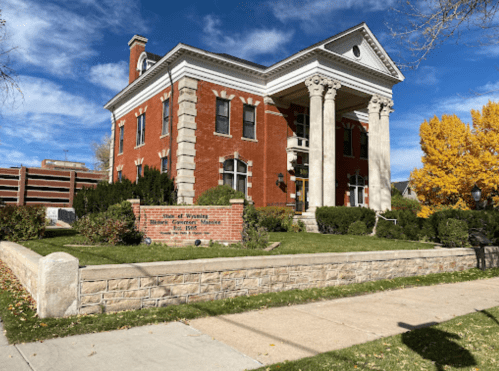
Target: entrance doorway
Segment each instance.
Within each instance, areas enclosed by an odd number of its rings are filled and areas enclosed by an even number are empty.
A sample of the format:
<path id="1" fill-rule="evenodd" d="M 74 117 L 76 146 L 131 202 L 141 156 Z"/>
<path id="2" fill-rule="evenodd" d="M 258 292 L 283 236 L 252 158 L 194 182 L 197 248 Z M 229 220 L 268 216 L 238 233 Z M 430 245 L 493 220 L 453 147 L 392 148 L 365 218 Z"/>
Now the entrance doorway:
<path id="1" fill-rule="evenodd" d="M 301 178 L 297 178 L 296 181 L 296 214 L 301 214 L 307 210 L 308 208 L 308 179 Z"/>

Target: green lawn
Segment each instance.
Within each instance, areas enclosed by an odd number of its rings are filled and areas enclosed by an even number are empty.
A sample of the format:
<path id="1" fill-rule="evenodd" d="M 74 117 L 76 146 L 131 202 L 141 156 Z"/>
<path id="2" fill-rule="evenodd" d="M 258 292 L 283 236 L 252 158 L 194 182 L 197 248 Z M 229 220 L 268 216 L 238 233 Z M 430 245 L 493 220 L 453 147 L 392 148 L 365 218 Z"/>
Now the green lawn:
<path id="1" fill-rule="evenodd" d="M 499 307 L 489 309 L 458 317 L 446 322 L 430 327 L 413 330 L 409 332 L 340 350 L 323 353 L 316 356 L 295 361 L 280 363 L 260 368 L 256 371 L 284 371 L 299 370 L 303 371 L 360 370 L 405 370 L 410 371 L 433 370 L 437 371 L 454 370 L 494 371 L 499 369 Z"/>
<path id="2" fill-rule="evenodd" d="M 392 250 L 421 249 L 431 249 L 434 245 L 408 241 L 398 241 L 366 236 L 334 235 L 327 235 L 307 233 L 294 233 L 290 232 L 270 233 L 270 242 L 281 242 L 280 246 L 273 251 L 253 250 L 244 249 L 237 245 L 226 246 L 218 244 L 208 247 L 199 246 L 177 247 L 172 247 L 160 244 L 128 246 L 112 246 L 108 245 L 75 247 L 63 246 L 69 244 L 85 244 L 84 237 L 71 230 L 47 230 L 45 238 L 23 242 L 21 244 L 44 256 L 54 252 L 66 252 L 78 258 L 81 265 L 119 264 L 128 263 L 199 259 L 205 258 L 294 254 L 307 253 L 369 251 Z"/>

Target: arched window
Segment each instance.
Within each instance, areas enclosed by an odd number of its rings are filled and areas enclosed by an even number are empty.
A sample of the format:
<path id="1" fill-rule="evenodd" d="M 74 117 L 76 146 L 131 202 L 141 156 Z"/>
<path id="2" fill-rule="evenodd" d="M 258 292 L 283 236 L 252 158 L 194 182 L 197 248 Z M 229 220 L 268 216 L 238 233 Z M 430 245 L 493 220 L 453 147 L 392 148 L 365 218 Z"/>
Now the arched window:
<path id="1" fill-rule="evenodd" d="M 144 74 L 147 69 L 147 64 L 148 66 L 147 60 L 145 57 L 142 63 L 141 73 Z"/>
<path id="2" fill-rule="evenodd" d="M 358 175 L 350 176 L 349 188 L 350 192 L 350 206 L 359 206 L 364 204 L 364 192 L 365 182 L 364 178 Z"/>
<path id="3" fill-rule="evenodd" d="M 243 192 L 246 196 L 247 178 L 247 165 L 243 162 L 237 159 L 229 159 L 224 162 L 223 173 L 223 184 L 231 186 L 234 189 Z"/>

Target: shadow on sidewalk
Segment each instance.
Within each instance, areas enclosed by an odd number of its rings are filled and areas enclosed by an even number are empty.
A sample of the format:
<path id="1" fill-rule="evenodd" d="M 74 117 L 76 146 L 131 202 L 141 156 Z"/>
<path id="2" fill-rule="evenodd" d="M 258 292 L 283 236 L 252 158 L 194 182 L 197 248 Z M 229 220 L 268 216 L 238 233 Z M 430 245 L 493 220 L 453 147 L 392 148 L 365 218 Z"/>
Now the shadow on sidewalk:
<path id="1" fill-rule="evenodd" d="M 435 322 L 428 323 L 420 325 L 413 326 L 399 321 L 398 325 L 411 331 L 402 334 L 402 342 L 408 347 L 419 354 L 423 358 L 434 362 L 437 371 L 442 371 L 448 366 L 459 368 L 469 367 L 477 365 L 476 360 L 470 352 L 452 340 L 461 338 L 456 334 L 437 329 L 433 327 L 427 327 L 438 324 Z"/>

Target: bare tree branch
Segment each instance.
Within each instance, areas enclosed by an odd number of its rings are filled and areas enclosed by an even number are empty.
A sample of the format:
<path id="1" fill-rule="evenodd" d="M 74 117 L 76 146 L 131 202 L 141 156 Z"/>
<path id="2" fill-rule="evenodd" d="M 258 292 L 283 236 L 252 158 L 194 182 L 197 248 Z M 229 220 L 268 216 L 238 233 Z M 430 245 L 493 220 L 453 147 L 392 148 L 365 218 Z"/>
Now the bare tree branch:
<path id="1" fill-rule="evenodd" d="M 487 45 L 499 43 L 499 24 L 496 20 L 496 16 L 499 9 L 499 1 L 495 0 L 427 0 L 419 1 L 409 0 L 400 4 L 399 8 L 392 9 L 398 16 L 393 18 L 398 20 L 391 24 L 387 24 L 392 36 L 400 40 L 411 52 L 412 60 L 399 63 L 401 68 L 417 68 L 433 49 L 453 38 L 458 42 L 463 31 L 471 32 L 480 31 L 480 37 L 472 44 L 479 45 Z M 487 42 L 483 41 L 483 37 L 488 38 Z"/>
<path id="2" fill-rule="evenodd" d="M 14 102 L 18 93 L 23 98 L 22 92 L 18 84 L 17 75 L 15 71 L 10 66 L 10 55 L 16 48 L 14 47 L 10 48 L 6 47 L 7 43 L 6 25 L 6 21 L 2 17 L 0 8 L 0 102 L 5 103 L 10 96 Z"/>

